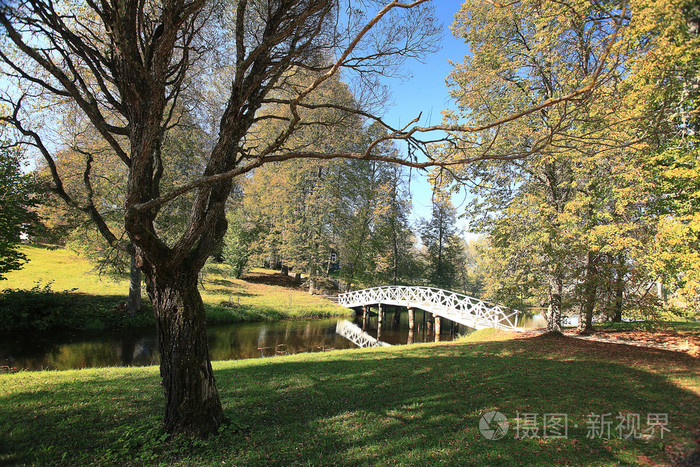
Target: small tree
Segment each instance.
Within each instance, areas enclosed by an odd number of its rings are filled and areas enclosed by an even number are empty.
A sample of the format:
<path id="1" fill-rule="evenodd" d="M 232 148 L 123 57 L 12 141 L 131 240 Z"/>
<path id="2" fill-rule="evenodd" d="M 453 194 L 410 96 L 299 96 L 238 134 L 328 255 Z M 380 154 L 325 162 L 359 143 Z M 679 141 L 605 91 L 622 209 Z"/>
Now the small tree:
<path id="1" fill-rule="evenodd" d="M 239 208 L 227 214 L 227 220 L 229 224 L 229 229 L 223 239 L 222 255 L 225 262 L 231 266 L 233 274 L 236 278 L 240 278 L 244 271 L 253 252 L 251 247 L 254 240 L 258 233 L 256 226 L 246 218 L 245 213 Z"/>
<path id="2" fill-rule="evenodd" d="M 36 221 L 36 215 L 29 209 L 36 203 L 32 203 L 32 180 L 31 175 L 22 173 L 19 152 L 3 145 L 0 149 L 0 280 L 5 279 L 4 273 L 21 268 L 22 264 L 27 261 L 26 256 L 17 249 L 21 235 L 28 233 L 27 228 L 31 223 Z"/>

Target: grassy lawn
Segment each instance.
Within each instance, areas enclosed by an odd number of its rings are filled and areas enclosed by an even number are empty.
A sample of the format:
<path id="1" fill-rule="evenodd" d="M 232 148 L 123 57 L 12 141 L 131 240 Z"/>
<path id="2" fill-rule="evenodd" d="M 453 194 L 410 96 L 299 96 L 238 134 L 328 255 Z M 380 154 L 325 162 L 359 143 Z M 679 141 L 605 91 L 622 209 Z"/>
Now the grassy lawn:
<path id="1" fill-rule="evenodd" d="M 439 462 L 451 465 L 605 464 L 610 465 L 670 463 L 693 450 L 693 433 L 700 419 L 700 379 L 698 359 L 681 353 L 545 336 L 529 337 L 510 333 L 482 331 L 460 342 L 300 355 L 214 364 L 222 401 L 230 422 L 217 436 L 205 441 L 170 440 L 158 429 L 163 405 L 157 368 L 119 368 L 60 372 L 26 372 L 0 376 L 0 463 L 67 464 L 93 463 L 243 465 L 277 464 L 286 465 L 425 465 Z M 663 441 L 658 433 L 650 439 L 620 439 L 616 431 L 618 413 L 641 415 L 640 433 L 647 428 L 647 414 L 668 414 Z M 510 429 L 502 440 L 488 440 L 479 433 L 479 419 L 485 411 L 500 411 L 510 420 Z M 542 416 L 554 413 L 568 415 L 568 436 L 564 438 L 543 437 Z M 538 414 L 539 438 L 516 439 L 516 414 Z M 612 414 L 611 435 L 588 437 L 589 414 Z"/>
<path id="2" fill-rule="evenodd" d="M 71 315 L 67 320 L 72 328 L 99 329 L 133 321 L 118 313 L 117 307 L 124 302 L 128 293 L 128 280 L 99 276 L 88 259 L 65 249 L 54 249 L 38 246 L 24 245 L 21 250 L 31 259 L 22 269 L 8 273 L 5 281 L 0 282 L 0 289 L 35 290 L 33 296 L 24 296 L 20 298 L 29 303 L 22 306 L 31 309 L 49 308 L 53 307 Z M 318 296 L 312 296 L 305 292 L 294 288 L 250 282 L 233 278 L 227 265 L 206 265 L 203 271 L 200 290 L 206 307 L 209 323 L 219 323 L 290 318 L 304 318 L 347 315 L 348 310 Z M 147 311 L 144 318 L 134 321 L 133 325 L 142 325 L 152 321 L 151 312 Z M 41 304 L 46 297 L 38 293 L 51 290 L 50 304 Z M 4 309 L 9 307 L 9 296 L 5 293 Z M 144 293 L 144 304 L 149 302 Z M 260 270 L 258 275 L 266 273 Z"/>

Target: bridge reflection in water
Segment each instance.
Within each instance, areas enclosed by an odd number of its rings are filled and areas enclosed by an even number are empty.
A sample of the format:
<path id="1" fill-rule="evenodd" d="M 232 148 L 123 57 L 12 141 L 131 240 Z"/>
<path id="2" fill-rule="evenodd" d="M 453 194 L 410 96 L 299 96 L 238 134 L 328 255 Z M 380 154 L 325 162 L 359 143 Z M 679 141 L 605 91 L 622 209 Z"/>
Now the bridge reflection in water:
<path id="1" fill-rule="evenodd" d="M 378 340 L 365 331 L 359 326 L 348 320 L 339 320 L 336 327 L 336 333 L 341 336 L 349 340 L 359 347 L 363 348 L 370 347 L 391 346 L 391 344 Z"/>

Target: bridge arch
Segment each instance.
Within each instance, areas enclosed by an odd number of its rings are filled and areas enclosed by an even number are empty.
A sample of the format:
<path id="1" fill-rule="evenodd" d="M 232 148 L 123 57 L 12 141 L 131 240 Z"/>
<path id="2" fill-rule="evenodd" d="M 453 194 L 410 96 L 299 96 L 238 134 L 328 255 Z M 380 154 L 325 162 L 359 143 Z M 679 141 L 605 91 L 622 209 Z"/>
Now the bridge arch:
<path id="1" fill-rule="evenodd" d="M 366 289 L 340 294 L 338 298 L 338 304 L 350 308 L 380 304 L 420 309 L 461 324 L 477 329 L 494 328 L 510 330 L 516 329 L 518 320 L 519 311 L 454 292 L 431 287 L 405 286 L 386 286 Z"/>

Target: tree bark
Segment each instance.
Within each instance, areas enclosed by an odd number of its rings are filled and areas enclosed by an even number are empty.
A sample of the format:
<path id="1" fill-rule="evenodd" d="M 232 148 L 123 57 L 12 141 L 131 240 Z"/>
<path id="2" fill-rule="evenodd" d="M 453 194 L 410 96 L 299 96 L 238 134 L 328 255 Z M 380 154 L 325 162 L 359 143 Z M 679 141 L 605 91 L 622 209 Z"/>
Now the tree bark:
<path id="1" fill-rule="evenodd" d="M 162 271 L 156 276 L 147 277 L 148 290 L 154 309 L 160 356 L 160 369 L 166 402 L 164 421 L 164 429 L 170 433 L 204 438 L 216 432 L 225 419 L 216 386 L 209 356 L 206 332 L 204 306 L 197 288 L 197 272 L 183 268 L 175 271 Z"/>
<path id="2" fill-rule="evenodd" d="M 581 306 L 581 310 L 579 318 L 578 332 L 581 334 L 590 334 L 593 332 L 592 319 L 596 302 L 597 290 L 597 275 L 596 258 L 594 252 L 589 252 L 587 261 L 586 280 L 584 286 L 583 301 Z"/>
<path id="3" fill-rule="evenodd" d="M 141 292 L 141 271 L 137 265 L 135 253 L 132 251 L 130 255 L 131 256 L 130 273 L 130 282 L 129 293 L 126 304 L 126 310 L 129 315 L 134 316 L 138 314 L 142 309 Z"/>
<path id="4" fill-rule="evenodd" d="M 622 320 L 623 297 L 624 293 L 624 274 L 625 276 L 624 258 L 618 254 L 617 275 L 616 273 L 615 290 L 614 313 L 612 319 L 613 322 L 621 322 Z"/>
<path id="5" fill-rule="evenodd" d="M 553 284 L 550 285 L 549 300 L 549 306 L 547 320 L 547 332 L 552 333 L 561 334 L 561 313 L 562 301 L 563 283 L 562 279 L 557 277 L 552 280 Z"/>

